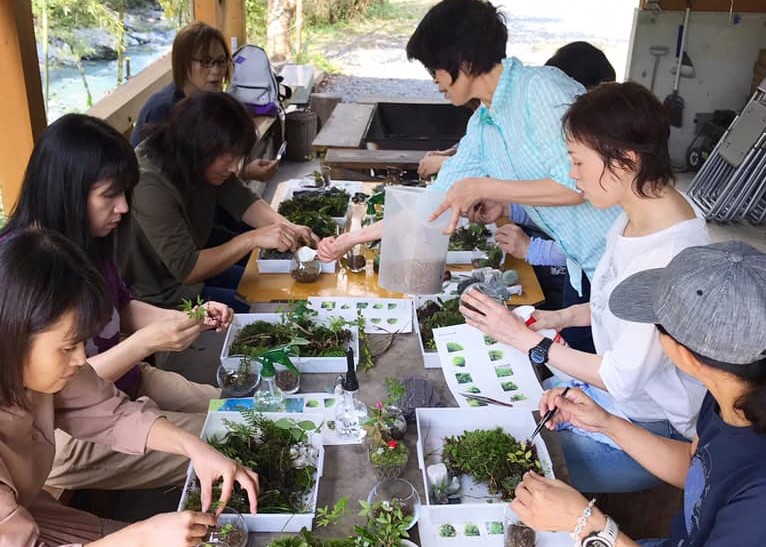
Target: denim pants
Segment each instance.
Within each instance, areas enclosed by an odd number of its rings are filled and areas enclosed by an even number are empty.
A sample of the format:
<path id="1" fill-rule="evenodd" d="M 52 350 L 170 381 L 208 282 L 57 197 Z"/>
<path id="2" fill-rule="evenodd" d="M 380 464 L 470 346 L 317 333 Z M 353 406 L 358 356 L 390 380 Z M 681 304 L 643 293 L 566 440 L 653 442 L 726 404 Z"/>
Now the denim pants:
<path id="1" fill-rule="evenodd" d="M 250 311 L 250 305 L 238 297 L 237 292 L 237 287 L 244 272 L 244 267 L 238 264 L 234 264 L 216 276 L 206 279 L 201 294 L 204 299 L 220 302 L 225 304 L 232 308 L 236 313 L 246 313 Z"/>
<path id="2" fill-rule="evenodd" d="M 593 493 L 615 493 L 641 491 L 659 485 L 662 481 L 645 469 L 625 452 L 585 436 L 568 431 L 563 430 L 557 432 L 564 454 L 572 486 L 580 492 Z M 634 421 L 632 422 L 660 436 L 677 440 L 689 441 L 675 430 L 668 420 L 646 422 Z"/>
<path id="3" fill-rule="evenodd" d="M 657 547 L 665 543 L 666 539 L 644 539 L 642 540 L 637 540 L 638 544 L 643 547 Z"/>

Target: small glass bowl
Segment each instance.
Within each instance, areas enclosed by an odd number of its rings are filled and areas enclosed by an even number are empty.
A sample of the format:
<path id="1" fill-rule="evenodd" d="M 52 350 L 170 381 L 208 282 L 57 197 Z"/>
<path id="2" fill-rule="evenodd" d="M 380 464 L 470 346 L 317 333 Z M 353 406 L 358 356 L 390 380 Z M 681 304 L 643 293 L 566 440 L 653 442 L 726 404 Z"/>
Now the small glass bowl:
<path id="1" fill-rule="evenodd" d="M 246 547 L 248 540 L 248 529 L 244 517 L 236 510 L 230 507 L 226 507 L 217 518 L 217 525 L 209 530 L 206 540 L 207 543 L 214 542 L 220 542 L 216 545 L 227 545 L 230 547 Z"/>
<path id="2" fill-rule="evenodd" d="M 309 261 L 295 261 L 294 265 L 291 271 L 291 275 L 297 282 L 308 283 L 315 281 L 321 274 L 321 261 L 317 258 Z"/>
<path id="3" fill-rule="evenodd" d="M 218 367 L 216 376 L 218 385 L 222 390 L 221 398 L 237 398 L 251 396 L 255 390 L 260 381 L 260 371 L 257 365 L 250 363 L 247 368 L 246 374 L 241 366 L 235 369 L 228 369 L 222 364 Z"/>
<path id="4" fill-rule="evenodd" d="M 373 487 L 368 496 L 367 501 L 371 505 L 378 501 L 386 503 L 396 499 L 401 505 L 404 513 L 412 518 L 407 528 L 408 529 L 412 528 L 417 522 L 419 517 L 421 502 L 419 495 L 416 489 L 409 481 L 399 478 L 388 478 L 379 482 Z"/>

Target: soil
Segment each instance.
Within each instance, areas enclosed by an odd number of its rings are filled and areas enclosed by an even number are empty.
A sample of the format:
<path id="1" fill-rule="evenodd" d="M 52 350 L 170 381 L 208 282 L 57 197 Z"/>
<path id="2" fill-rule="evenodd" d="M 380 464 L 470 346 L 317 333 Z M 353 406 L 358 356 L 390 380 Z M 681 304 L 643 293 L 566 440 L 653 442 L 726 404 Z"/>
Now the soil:
<path id="1" fill-rule="evenodd" d="M 299 376 L 288 370 L 281 370 L 276 373 L 276 384 L 282 391 L 287 392 L 291 392 L 297 389 L 299 385 Z"/>
<path id="2" fill-rule="evenodd" d="M 505 533 L 505 538 L 504 547 L 534 547 L 536 540 L 535 531 L 532 529 L 520 523 L 515 523 L 507 527 Z"/>
<path id="3" fill-rule="evenodd" d="M 390 290 L 395 290 L 411 294 L 436 294 L 442 291 L 442 281 L 445 265 L 443 260 L 430 261 L 420 260 L 407 260 L 390 262 L 379 280 L 381 285 Z"/>
<path id="4" fill-rule="evenodd" d="M 227 371 L 227 372 L 223 379 L 223 389 L 232 388 L 240 388 L 246 386 L 252 386 L 255 382 L 256 376 L 254 373 L 250 372 L 244 375 L 240 375 L 237 371 Z"/>

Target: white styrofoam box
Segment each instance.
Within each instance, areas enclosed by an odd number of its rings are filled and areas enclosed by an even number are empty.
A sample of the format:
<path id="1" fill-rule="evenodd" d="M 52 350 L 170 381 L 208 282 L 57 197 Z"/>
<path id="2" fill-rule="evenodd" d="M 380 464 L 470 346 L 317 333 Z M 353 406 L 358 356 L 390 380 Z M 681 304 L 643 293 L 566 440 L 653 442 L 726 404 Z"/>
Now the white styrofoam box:
<path id="1" fill-rule="evenodd" d="M 320 434 L 312 434 L 310 438 L 312 444 L 319 452 L 315 482 L 312 490 L 305 500 L 310 512 L 295 514 L 244 513 L 243 515 L 249 532 L 298 532 L 304 526 L 311 531 L 316 510 L 319 481 L 323 473 L 324 458 L 325 453 Z M 205 421 L 200 437 L 206 441 L 214 436 L 221 437 L 227 432 L 224 420 L 240 423 L 244 423 L 244 417 L 238 412 L 209 412 Z M 318 428 L 321 424 L 321 415 L 314 413 L 263 413 L 264 416 L 274 421 L 284 418 L 297 422 L 308 420 L 314 422 Z M 183 511 L 187 495 L 195 476 L 191 462 L 187 472 L 187 477 L 177 511 Z"/>
<path id="2" fill-rule="evenodd" d="M 418 524 L 419 535 L 421 547 L 455 547 L 467 545 L 473 545 L 485 547 L 504 547 L 504 535 L 502 530 L 493 528 L 492 524 L 499 523 L 501 527 L 504 520 L 504 513 L 507 503 L 480 504 L 436 505 L 422 508 Z M 568 532 L 538 532 L 536 534 L 536 547 L 570 547 L 573 542 Z M 450 524 L 456 531 L 456 537 L 442 537 L 439 532 L 441 525 Z M 469 523 L 475 525 L 479 531 L 479 536 L 472 536 L 466 535 L 466 527 Z"/>
<path id="3" fill-rule="evenodd" d="M 281 314 L 273 313 L 248 313 L 244 314 L 235 314 L 226 334 L 220 356 L 220 362 L 226 369 L 235 370 L 239 365 L 241 355 L 229 355 L 229 349 L 240 330 L 249 324 L 260 320 L 275 323 L 281 321 Z M 347 371 L 346 356 L 332 357 L 304 357 L 292 356 L 291 359 L 297 368 L 303 373 L 335 373 Z M 358 367 L 359 355 L 359 344 L 358 327 L 354 326 L 347 327 L 352 333 L 351 347 L 354 351 L 354 362 Z M 316 319 L 321 322 L 322 318 Z"/>
<path id="4" fill-rule="evenodd" d="M 463 408 L 416 408 L 417 429 L 418 433 L 417 447 L 419 466 L 422 472 L 427 505 L 431 505 L 426 469 L 428 465 L 440 462 L 444 438 L 477 429 L 494 429 L 498 426 L 518 440 L 523 442 L 535 429 L 536 424 L 529 408 L 501 408 L 489 406 L 467 410 Z M 469 476 L 463 476 L 461 482 L 463 499 L 474 500 L 474 503 L 462 503 L 461 508 L 476 504 L 483 508 L 491 501 L 500 501 L 498 497 L 489 494 L 487 485 L 475 482 Z M 537 435 L 533 442 L 546 477 L 554 478 L 551 459 L 541 435 Z"/>
<path id="5" fill-rule="evenodd" d="M 424 365 L 424 368 L 441 368 L 441 362 L 437 351 L 426 351 L 420 330 L 420 325 L 417 316 L 417 308 L 430 301 L 436 301 L 439 296 L 443 301 L 447 300 L 458 297 L 449 293 L 449 287 L 445 292 L 439 295 L 429 295 L 421 296 L 417 299 L 413 297 L 413 327 L 417 333 L 419 344 Z"/>
<path id="6" fill-rule="evenodd" d="M 265 259 L 261 257 L 264 250 L 259 250 L 257 259 L 256 259 L 259 273 L 265 274 L 274 273 L 285 273 L 289 274 L 292 270 L 295 264 L 295 259 Z M 336 261 L 329 262 L 321 262 L 321 273 L 335 273 Z"/>
<path id="7" fill-rule="evenodd" d="M 471 264 L 473 257 L 473 250 L 466 250 L 458 251 L 448 250 L 447 257 L 447 264 Z M 494 235 L 497 230 L 497 225 L 493 223 L 485 226 L 492 234 L 489 238 L 490 242 L 494 243 Z M 461 228 L 469 224 L 468 218 L 462 217 L 461 218 L 457 228 Z"/>
<path id="8" fill-rule="evenodd" d="M 286 183 L 283 201 L 291 199 L 296 191 L 305 190 L 312 190 L 316 188 L 304 186 L 304 179 L 289 179 Z M 357 181 L 332 181 L 330 185 L 346 191 L 351 196 L 358 192 L 363 192 L 363 182 Z M 344 228 L 346 221 L 346 216 L 340 217 L 331 217 L 340 228 Z"/>
<path id="9" fill-rule="evenodd" d="M 314 296 L 308 298 L 309 306 L 318 312 L 320 317 L 328 314 L 342 317 L 348 321 L 355 321 L 360 312 L 365 320 L 365 332 L 373 334 L 410 333 L 413 328 L 412 300 L 408 299 L 349 297 L 336 297 Z"/>

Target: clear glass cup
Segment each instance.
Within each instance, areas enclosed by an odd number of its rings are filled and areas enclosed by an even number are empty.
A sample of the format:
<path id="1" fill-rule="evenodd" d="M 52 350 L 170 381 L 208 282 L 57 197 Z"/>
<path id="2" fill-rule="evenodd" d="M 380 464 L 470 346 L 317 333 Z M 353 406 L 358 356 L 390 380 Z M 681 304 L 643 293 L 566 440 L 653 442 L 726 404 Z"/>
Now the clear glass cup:
<path id="1" fill-rule="evenodd" d="M 411 520 L 407 528 L 408 529 L 412 528 L 417 522 L 419 517 L 421 502 L 420 497 L 416 489 L 409 481 L 399 478 L 391 478 L 382 480 L 375 485 L 370 492 L 367 499 L 368 503 L 373 504 L 379 501 L 386 503 L 396 500 L 401 504 L 404 514 L 410 516 Z"/>
<path id="2" fill-rule="evenodd" d="M 217 525 L 209 530 L 204 543 L 201 545 L 216 545 L 219 547 L 223 545 L 230 547 L 246 547 L 248 540 L 248 529 L 244 517 L 236 510 L 230 507 L 225 507 L 217 519 Z"/>

